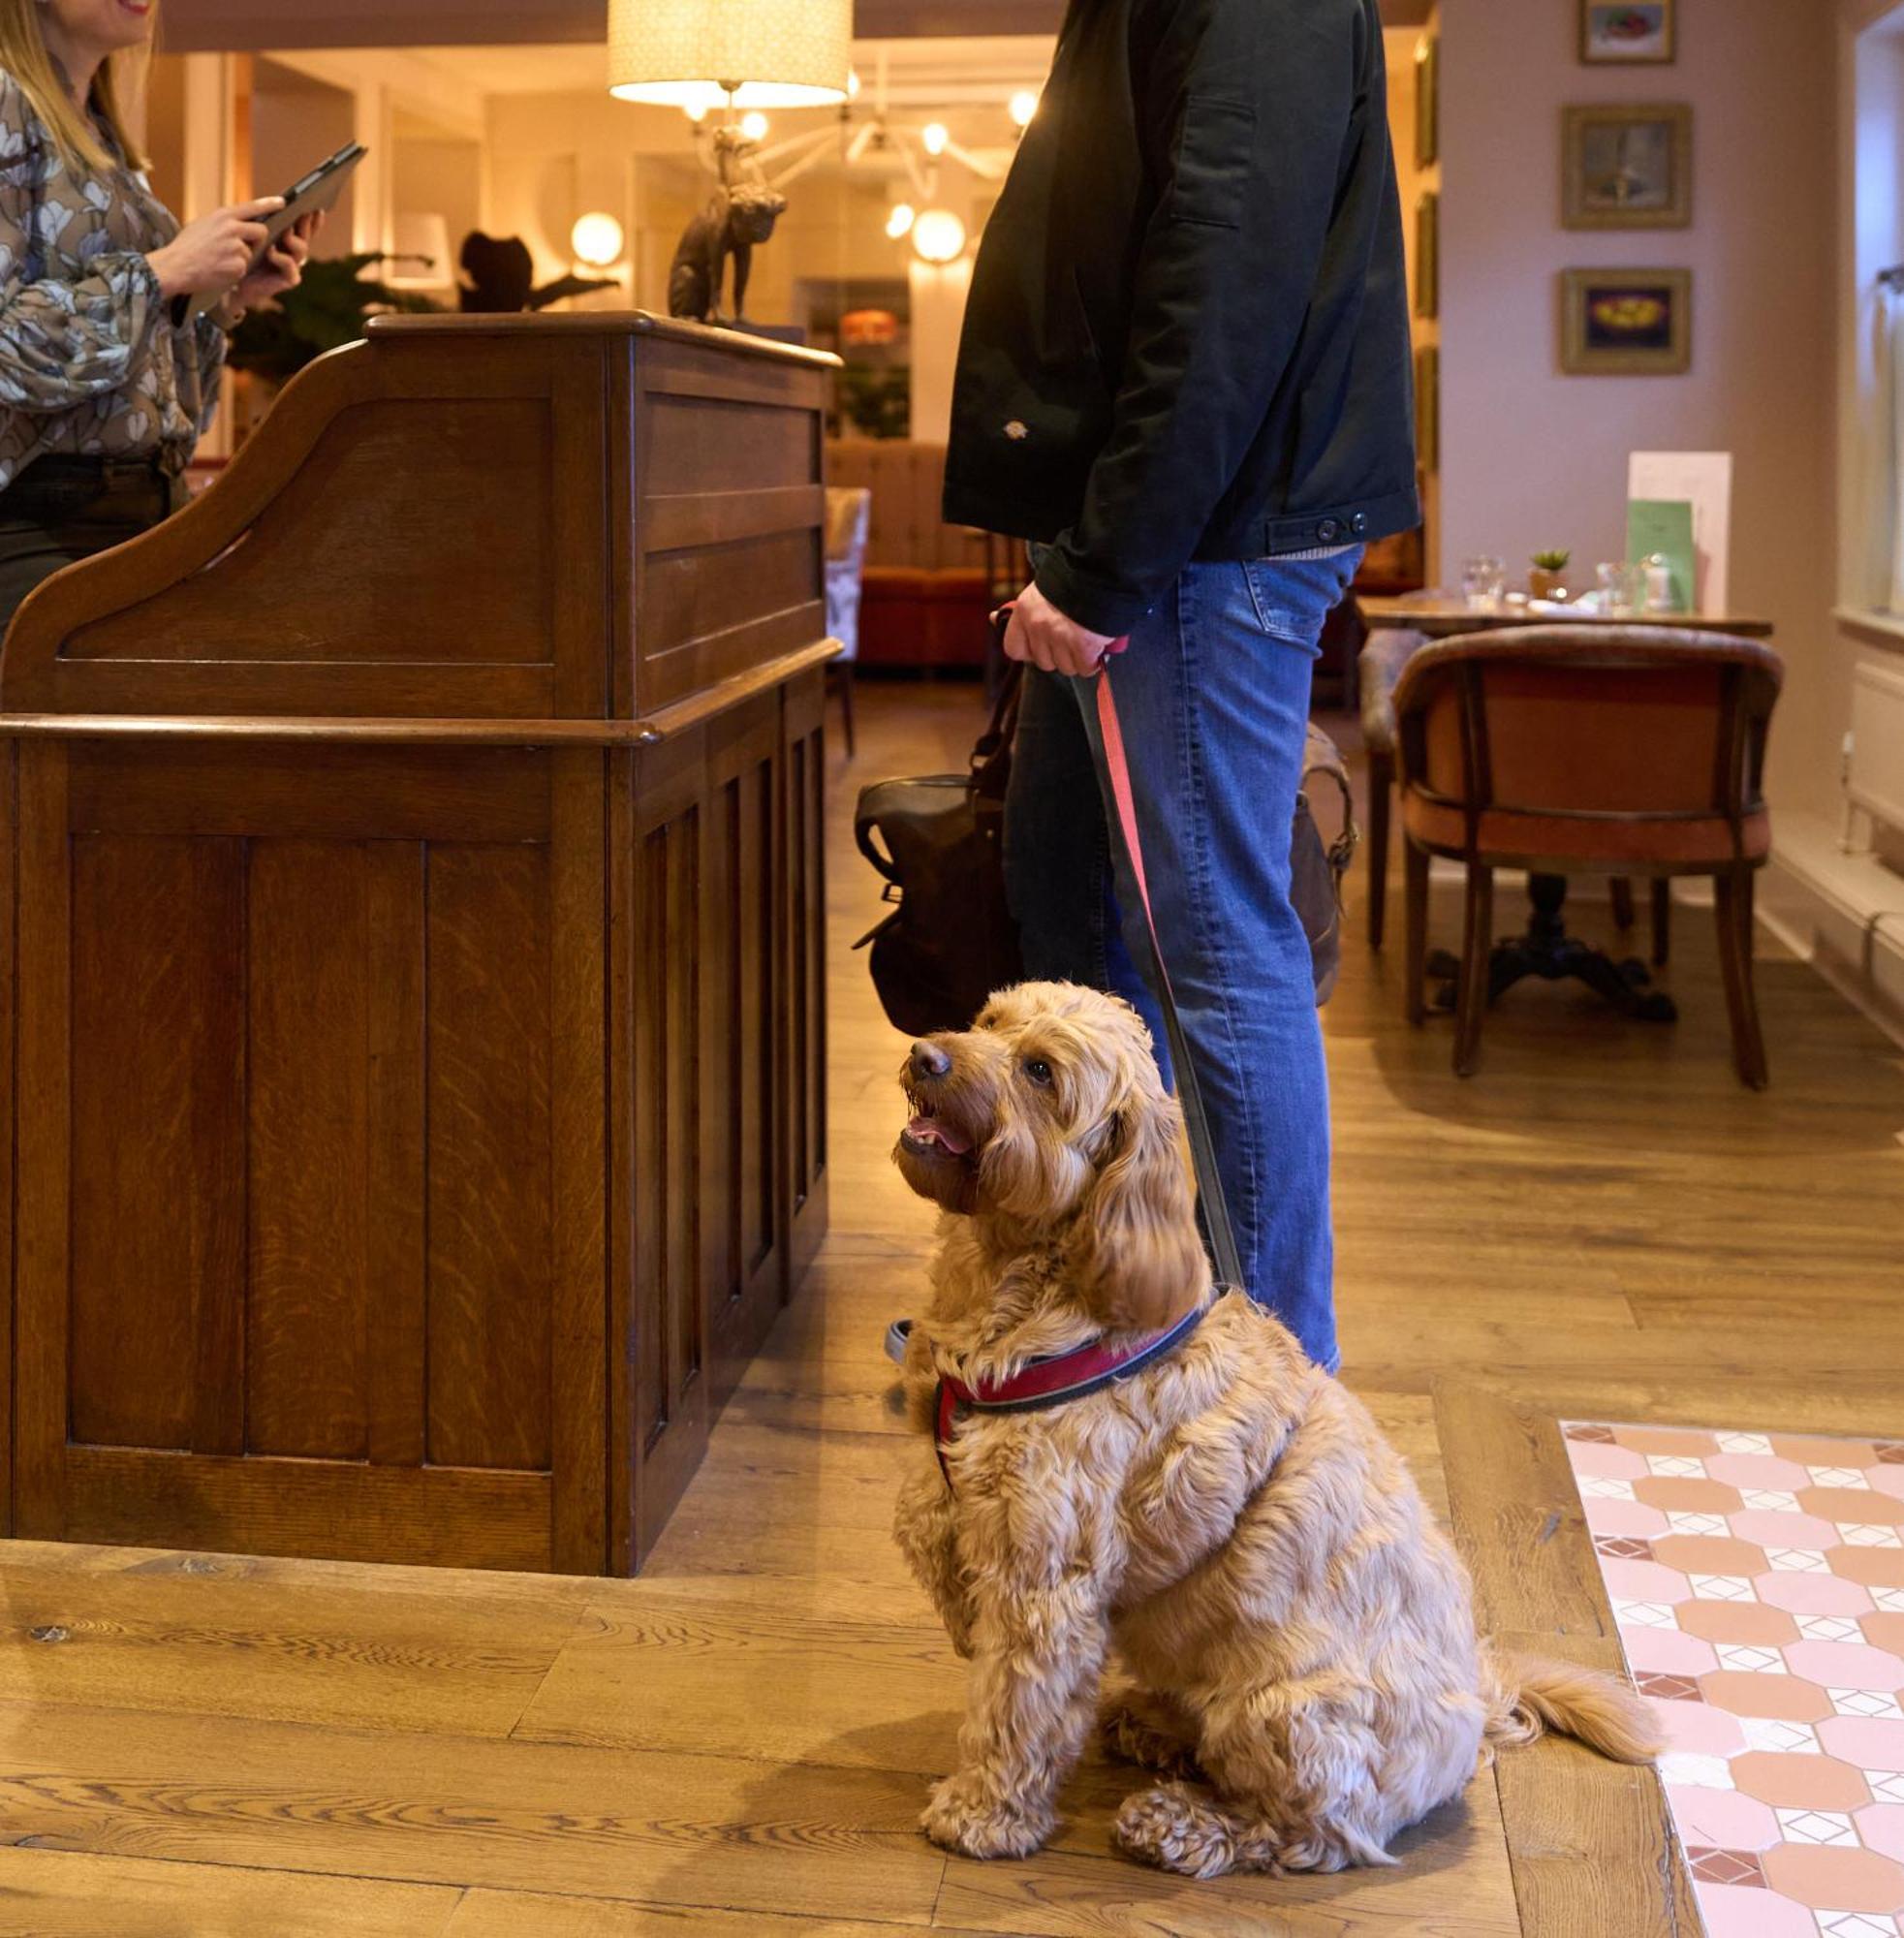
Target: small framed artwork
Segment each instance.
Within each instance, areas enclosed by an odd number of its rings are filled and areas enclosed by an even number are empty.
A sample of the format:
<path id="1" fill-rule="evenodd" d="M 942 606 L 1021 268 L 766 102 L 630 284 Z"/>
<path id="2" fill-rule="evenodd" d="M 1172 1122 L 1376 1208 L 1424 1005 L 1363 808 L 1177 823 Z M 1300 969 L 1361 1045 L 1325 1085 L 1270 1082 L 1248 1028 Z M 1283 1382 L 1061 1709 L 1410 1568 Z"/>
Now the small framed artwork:
<path id="1" fill-rule="evenodd" d="M 1432 473 L 1439 471 L 1440 397 L 1439 347 L 1425 344 L 1416 352 L 1416 435 L 1418 462 L 1424 471 Z"/>
<path id="2" fill-rule="evenodd" d="M 1570 107 L 1564 110 L 1563 225 L 1571 230 L 1686 228 L 1692 222 L 1693 109 L 1688 106 L 1621 106 Z"/>
<path id="3" fill-rule="evenodd" d="M 1426 35 L 1418 44 L 1416 53 L 1416 156 L 1418 167 L 1425 169 L 1435 166 L 1439 159 L 1439 44 L 1437 36 Z"/>
<path id="4" fill-rule="evenodd" d="M 1676 58 L 1676 0 L 1581 0 L 1581 62 L 1592 65 L 1630 65 L 1671 64 Z"/>
<path id="5" fill-rule="evenodd" d="M 1418 204 L 1415 312 L 1420 319 L 1430 320 L 1439 317 L 1439 195 L 1432 190 L 1422 194 Z"/>
<path id="6" fill-rule="evenodd" d="M 1562 372 L 1571 375 L 1679 375 L 1690 370 L 1692 347 L 1692 273 L 1683 269 L 1567 270 L 1562 277 Z"/>

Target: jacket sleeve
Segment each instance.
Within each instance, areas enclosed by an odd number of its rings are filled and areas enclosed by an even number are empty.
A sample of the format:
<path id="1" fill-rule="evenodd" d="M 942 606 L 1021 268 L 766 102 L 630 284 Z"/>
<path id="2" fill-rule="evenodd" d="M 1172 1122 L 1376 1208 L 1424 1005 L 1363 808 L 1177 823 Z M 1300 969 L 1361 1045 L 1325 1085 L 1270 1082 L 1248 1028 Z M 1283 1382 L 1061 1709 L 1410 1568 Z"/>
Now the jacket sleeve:
<path id="1" fill-rule="evenodd" d="M 1160 190 L 1137 261 L 1131 332 L 1109 435 L 1091 471 L 1080 518 L 1054 545 L 1038 573 L 1039 587 L 1067 615 L 1097 633 L 1123 635 L 1151 610 L 1185 566 L 1254 441 L 1296 349 L 1327 235 L 1363 61 L 1361 8 L 1342 0 L 1154 0 L 1159 32 L 1141 112 Z"/>
<path id="2" fill-rule="evenodd" d="M 33 245 L 27 231 L 33 201 L 33 145 L 44 139 L 16 84 L 0 76 L 0 405 L 26 413 L 55 413 L 124 387 L 164 311 L 158 281 L 145 257 L 135 251 L 103 251 L 87 259 L 83 277 L 25 281 Z M 58 241 L 45 228 L 63 219 L 59 201 L 42 199 L 43 251 Z"/>

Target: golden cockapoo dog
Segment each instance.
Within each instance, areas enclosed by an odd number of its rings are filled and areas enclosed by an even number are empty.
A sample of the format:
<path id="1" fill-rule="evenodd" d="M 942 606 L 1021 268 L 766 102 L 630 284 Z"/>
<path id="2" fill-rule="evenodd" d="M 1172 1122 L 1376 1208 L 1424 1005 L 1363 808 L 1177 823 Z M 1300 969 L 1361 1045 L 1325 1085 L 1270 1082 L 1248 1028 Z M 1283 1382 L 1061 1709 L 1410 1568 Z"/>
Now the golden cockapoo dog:
<path id="1" fill-rule="evenodd" d="M 996 996 L 973 1031 L 918 1045 L 902 1076 L 915 1114 L 894 1155 L 909 1184 L 946 1208 L 928 1309 L 909 1339 L 905 1374 L 911 1414 L 927 1434 L 897 1504 L 897 1540 L 973 1670 L 957 1770 L 937 1785 L 921 1822 L 935 1841 L 976 1857 L 1026 1856 L 1043 1846 L 1098 1705 L 1100 1673 L 1113 1643 L 1136 1682 L 1103 1715 L 1109 1747 L 1163 1778 L 1126 1798 L 1117 1818 L 1117 1840 L 1132 1856 L 1191 1876 L 1383 1864 L 1394 1834 L 1462 1790 L 1492 1748 L 1559 1729 L 1622 1761 L 1645 1762 L 1656 1750 L 1645 1705 L 1621 1683 L 1564 1665 L 1498 1658 L 1476 1636 L 1467 1571 L 1430 1518 L 1410 1474 L 1358 1401 L 1308 1360 L 1288 1329 L 1237 1293 L 1216 1299 L 1197 1227 L 1176 1106 L 1161 1087 L 1144 1026 L 1123 1003 L 1078 986 L 1030 984 Z M 1182 1344 L 1124 1381 L 1038 1411 L 966 1413 L 936 1446 L 940 1377 L 976 1389 L 1099 1337 L 1141 1338 L 1209 1306 Z"/>

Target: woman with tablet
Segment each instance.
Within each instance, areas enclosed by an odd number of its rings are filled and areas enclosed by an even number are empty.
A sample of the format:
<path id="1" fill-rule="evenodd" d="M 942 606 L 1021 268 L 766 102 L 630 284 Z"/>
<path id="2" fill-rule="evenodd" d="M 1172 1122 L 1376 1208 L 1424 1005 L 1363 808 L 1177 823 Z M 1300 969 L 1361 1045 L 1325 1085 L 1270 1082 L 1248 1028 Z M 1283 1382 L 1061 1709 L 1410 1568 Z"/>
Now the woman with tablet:
<path id="1" fill-rule="evenodd" d="M 124 120 L 128 67 L 143 55 L 157 0 L 0 0 L 0 631 L 29 590 L 55 570 L 150 528 L 184 500 L 183 474 L 217 401 L 227 332 L 250 305 L 297 283 L 317 217 L 287 230 L 254 267 L 281 196 L 222 208 L 182 228 L 150 192 Z M 217 306 L 194 315 L 193 297 L 226 292 Z"/>

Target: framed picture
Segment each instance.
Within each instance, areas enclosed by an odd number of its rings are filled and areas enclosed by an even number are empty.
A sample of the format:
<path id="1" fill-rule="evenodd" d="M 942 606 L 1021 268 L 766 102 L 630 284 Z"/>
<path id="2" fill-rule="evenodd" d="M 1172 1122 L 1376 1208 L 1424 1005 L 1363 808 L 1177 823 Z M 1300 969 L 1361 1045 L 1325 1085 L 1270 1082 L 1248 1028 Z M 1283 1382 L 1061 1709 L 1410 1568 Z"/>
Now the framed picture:
<path id="1" fill-rule="evenodd" d="M 1683 269 L 1592 269 L 1562 272 L 1562 372 L 1571 375 L 1678 375 L 1690 370 L 1692 344 L 1692 273 Z"/>
<path id="2" fill-rule="evenodd" d="M 1416 53 L 1416 153 L 1418 168 L 1426 169 L 1435 166 L 1439 159 L 1439 37 L 1430 35 L 1418 42 Z"/>
<path id="3" fill-rule="evenodd" d="M 1433 344 L 1418 348 L 1416 355 L 1416 433 L 1418 462 L 1424 471 L 1431 473 L 1439 471 L 1440 394 L 1439 348 Z"/>
<path id="4" fill-rule="evenodd" d="M 1581 62 L 1588 64 L 1637 65 L 1672 63 L 1676 57 L 1676 0 L 1581 0 Z"/>
<path id="5" fill-rule="evenodd" d="M 1415 312 L 1420 319 L 1430 320 L 1439 317 L 1439 194 L 1427 190 L 1420 198 L 1417 212 L 1417 236 Z"/>
<path id="6" fill-rule="evenodd" d="M 1576 230 L 1686 228 L 1692 223 L 1693 110 L 1689 106 L 1620 106 L 1570 107 L 1564 110 L 1563 225 Z"/>

